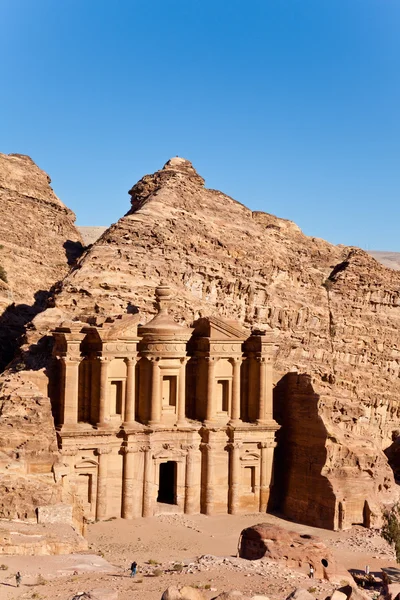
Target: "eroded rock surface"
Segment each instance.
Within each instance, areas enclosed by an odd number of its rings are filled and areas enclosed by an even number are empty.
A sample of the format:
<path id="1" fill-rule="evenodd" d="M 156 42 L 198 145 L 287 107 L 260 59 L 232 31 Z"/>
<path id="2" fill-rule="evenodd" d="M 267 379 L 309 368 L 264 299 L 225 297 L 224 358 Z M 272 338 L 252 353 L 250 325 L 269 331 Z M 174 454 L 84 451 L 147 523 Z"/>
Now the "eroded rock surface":
<path id="1" fill-rule="evenodd" d="M 62 485 L 61 476 L 63 465 L 58 449 L 50 401 L 30 380 L 31 374 L 25 372 L 2 378 L 0 392 L 0 519 L 20 520 L 36 523 L 42 506 L 44 515 L 41 522 L 65 523 L 81 531 L 82 519 L 82 511 L 74 495 L 74 491 Z M 63 514 L 62 505 L 67 507 L 68 518 Z"/>
<path id="2" fill-rule="evenodd" d="M 75 214 L 62 203 L 51 188 L 49 176 L 36 165 L 28 156 L 13 154 L 8 155 L 0 154 L 0 342 L 0 369 L 10 360 L 17 346 L 17 338 L 24 332 L 24 325 L 45 307 L 49 291 L 54 284 L 66 275 L 70 267 L 82 250 L 81 237 L 74 224 Z"/>

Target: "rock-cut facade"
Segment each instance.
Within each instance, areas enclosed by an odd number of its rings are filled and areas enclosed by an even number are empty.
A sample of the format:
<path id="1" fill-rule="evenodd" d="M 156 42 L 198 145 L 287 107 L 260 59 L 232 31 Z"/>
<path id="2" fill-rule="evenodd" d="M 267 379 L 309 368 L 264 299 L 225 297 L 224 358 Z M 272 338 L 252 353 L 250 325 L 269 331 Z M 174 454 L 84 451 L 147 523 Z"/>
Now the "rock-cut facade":
<path id="1" fill-rule="evenodd" d="M 88 519 L 103 519 L 121 516 L 128 519 L 168 512 L 216 514 L 260 511 L 266 513 L 271 489 L 275 433 L 279 427 L 272 415 L 272 357 L 273 339 L 264 331 L 254 330 L 249 337 L 237 322 L 215 317 L 197 319 L 191 328 L 180 325 L 169 316 L 167 307 L 172 295 L 168 285 L 160 285 L 156 290 L 158 313 L 146 325 L 138 325 L 138 316 L 130 314 L 108 319 L 98 326 L 75 322 L 64 323 L 53 331 L 55 340 L 53 378 L 50 387 L 60 449 L 63 457 L 63 485 L 78 494 Z"/>

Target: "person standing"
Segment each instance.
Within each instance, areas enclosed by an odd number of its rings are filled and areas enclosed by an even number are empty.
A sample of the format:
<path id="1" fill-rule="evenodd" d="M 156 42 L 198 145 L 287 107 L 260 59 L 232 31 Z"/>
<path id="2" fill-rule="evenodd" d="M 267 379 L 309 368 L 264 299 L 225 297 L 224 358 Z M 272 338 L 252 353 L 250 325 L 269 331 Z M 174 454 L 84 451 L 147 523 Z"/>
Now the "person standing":
<path id="1" fill-rule="evenodd" d="M 309 564 L 309 578 L 314 578 L 314 568 L 312 564 Z"/>
<path id="2" fill-rule="evenodd" d="M 21 573 L 18 571 L 15 576 L 16 582 L 17 587 L 21 587 L 20 586 L 22 579 Z"/>
<path id="3" fill-rule="evenodd" d="M 134 577 L 136 575 L 137 569 L 137 564 L 134 560 L 134 563 L 133 561 L 130 568 L 131 572 L 130 577 Z"/>

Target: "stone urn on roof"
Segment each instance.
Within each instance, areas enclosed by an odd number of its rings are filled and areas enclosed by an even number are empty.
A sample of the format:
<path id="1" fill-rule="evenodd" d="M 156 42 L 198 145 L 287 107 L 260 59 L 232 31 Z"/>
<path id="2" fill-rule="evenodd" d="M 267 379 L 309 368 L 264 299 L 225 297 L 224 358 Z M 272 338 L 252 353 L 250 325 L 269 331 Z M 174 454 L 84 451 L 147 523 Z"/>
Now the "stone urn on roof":
<path id="1" fill-rule="evenodd" d="M 158 312 L 147 324 L 139 326 L 138 333 L 142 339 L 140 343 L 140 352 L 147 354 L 155 354 L 161 356 L 166 354 L 170 357 L 174 355 L 181 357 L 186 356 L 186 343 L 192 335 L 193 329 L 185 326 L 179 325 L 168 312 L 169 307 L 173 296 L 171 289 L 166 282 L 162 282 L 155 290 L 155 293 Z"/>

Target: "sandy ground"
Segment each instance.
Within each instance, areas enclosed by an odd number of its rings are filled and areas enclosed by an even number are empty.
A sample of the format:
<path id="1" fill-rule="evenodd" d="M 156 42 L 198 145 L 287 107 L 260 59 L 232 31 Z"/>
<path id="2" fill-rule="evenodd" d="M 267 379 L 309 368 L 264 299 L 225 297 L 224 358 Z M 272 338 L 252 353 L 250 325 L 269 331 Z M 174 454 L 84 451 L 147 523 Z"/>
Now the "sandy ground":
<path id="1" fill-rule="evenodd" d="M 332 584 L 318 580 L 310 581 L 305 572 L 289 570 L 282 565 L 268 561 L 247 561 L 236 558 L 237 544 L 241 529 L 264 520 L 299 532 L 318 535 L 331 547 L 337 559 L 348 569 L 363 569 L 367 563 L 372 572 L 377 574 L 384 568 L 398 569 L 392 551 L 377 532 L 357 528 L 344 532 L 333 532 L 296 524 L 268 515 L 263 518 L 258 514 L 239 516 L 224 515 L 216 517 L 176 515 L 167 514 L 152 518 L 129 521 L 117 519 L 91 525 L 88 531 L 89 553 L 64 556 L 40 557 L 0 556 L 0 562 L 8 568 L 0 571 L 0 599 L 71 600 L 75 594 L 97 588 L 111 588 L 119 591 L 119 600 L 131 600 L 138 597 L 142 600 L 158 600 L 169 585 L 192 585 L 201 587 L 208 599 L 230 589 L 238 589 L 247 594 L 265 594 L 272 600 L 284 599 L 296 587 L 312 588 L 313 595 L 320 600 L 324 600 L 332 590 Z M 131 580 L 128 569 L 134 559 L 139 565 L 138 575 Z M 14 575 L 18 570 L 23 574 L 22 587 L 16 588 Z"/>

